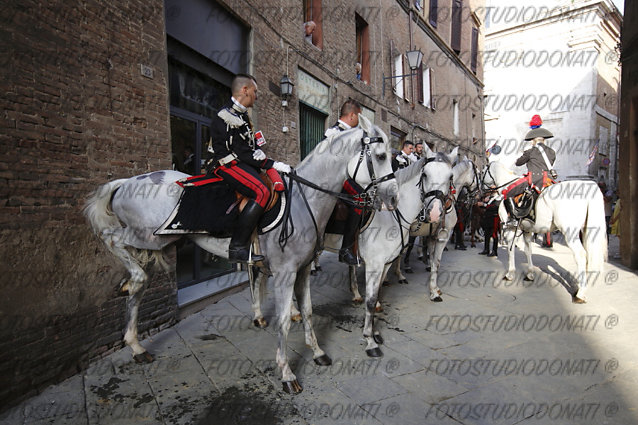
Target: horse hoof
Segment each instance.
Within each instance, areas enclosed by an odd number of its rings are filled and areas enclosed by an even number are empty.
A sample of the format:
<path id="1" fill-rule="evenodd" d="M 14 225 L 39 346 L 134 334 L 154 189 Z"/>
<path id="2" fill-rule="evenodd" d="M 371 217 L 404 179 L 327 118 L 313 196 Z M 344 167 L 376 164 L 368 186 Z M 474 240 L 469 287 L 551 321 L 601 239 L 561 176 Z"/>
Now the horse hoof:
<path id="1" fill-rule="evenodd" d="M 408 284 L 408 280 L 406 279 L 401 279 L 397 282 L 400 284 Z"/>
<path id="2" fill-rule="evenodd" d="M 147 351 L 144 352 L 133 356 L 133 357 L 136 363 L 140 364 L 151 363 L 154 361 L 154 356 L 152 355 Z"/>
<path id="3" fill-rule="evenodd" d="M 315 269 L 317 272 L 322 271 L 322 269 L 320 265 L 316 265 Z"/>
<path id="4" fill-rule="evenodd" d="M 302 388 L 297 380 L 296 379 L 292 381 L 282 381 L 283 389 L 286 393 L 291 394 L 297 394 L 301 393 L 303 389 Z"/>
<path id="5" fill-rule="evenodd" d="M 330 357 L 325 354 L 313 359 L 316 365 L 323 366 L 330 366 L 332 363 L 332 361 Z"/>
<path id="6" fill-rule="evenodd" d="M 317 270 L 311 270 L 310 275 L 315 276 L 318 274 Z"/>
<path id="7" fill-rule="evenodd" d="M 381 345 L 385 342 L 384 341 L 383 337 L 379 334 L 374 334 L 373 337 L 374 341 L 378 344 L 382 344 Z"/>
<path id="8" fill-rule="evenodd" d="M 433 302 L 442 302 L 443 300 L 441 296 L 438 296 L 432 299 L 430 300 Z"/>
<path id="9" fill-rule="evenodd" d="M 583 299 L 576 296 L 573 296 L 572 298 L 572 302 L 575 304 L 585 304 L 586 302 L 587 301 Z"/>
<path id="10" fill-rule="evenodd" d="M 410 268 L 405 268 L 404 272 L 410 274 L 414 273 L 412 269 Z"/>
<path id="11" fill-rule="evenodd" d="M 377 347 L 370 349 L 366 349 L 366 353 L 368 356 L 369 357 L 377 358 L 379 357 L 383 357 L 383 353 L 381 349 Z"/>
<path id="12" fill-rule="evenodd" d="M 429 272 L 431 272 L 431 267 L 426 267 L 426 271 Z"/>
<path id="13" fill-rule="evenodd" d="M 259 319 L 254 319 L 253 322 L 254 326 L 262 329 L 267 327 L 268 325 L 266 320 L 263 317 Z"/>
<path id="14" fill-rule="evenodd" d="M 361 298 L 353 298 L 352 302 L 357 305 L 359 305 L 363 303 L 363 299 Z"/>
<path id="15" fill-rule="evenodd" d="M 291 320 L 294 322 L 300 322 L 302 319 L 302 317 L 300 313 L 291 316 Z"/>
<path id="16" fill-rule="evenodd" d="M 390 286 L 390 282 L 388 281 L 384 281 L 382 284 L 382 286 Z"/>
<path id="17" fill-rule="evenodd" d="M 382 306 L 375 306 L 375 311 L 376 313 L 380 313 L 384 311 Z"/>

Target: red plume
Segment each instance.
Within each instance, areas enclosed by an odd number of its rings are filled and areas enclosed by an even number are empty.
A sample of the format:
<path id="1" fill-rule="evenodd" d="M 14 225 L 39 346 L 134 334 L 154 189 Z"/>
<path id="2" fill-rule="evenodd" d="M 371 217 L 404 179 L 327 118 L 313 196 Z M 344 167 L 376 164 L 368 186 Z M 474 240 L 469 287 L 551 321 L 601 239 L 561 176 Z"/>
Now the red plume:
<path id="1" fill-rule="evenodd" d="M 532 129 L 540 127 L 542 125 L 542 121 L 540 116 L 538 115 L 534 115 L 531 120 L 529 124 Z"/>

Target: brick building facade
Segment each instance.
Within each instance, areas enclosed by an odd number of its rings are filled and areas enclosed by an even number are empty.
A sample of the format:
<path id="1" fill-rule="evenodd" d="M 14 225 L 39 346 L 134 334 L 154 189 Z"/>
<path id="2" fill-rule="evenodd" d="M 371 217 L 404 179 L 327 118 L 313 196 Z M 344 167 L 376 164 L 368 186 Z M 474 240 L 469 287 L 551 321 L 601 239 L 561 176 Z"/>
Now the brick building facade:
<path id="1" fill-rule="evenodd" d="M 402 139 L 423 140 L 435 149 L 449 151 L 455 146 L 481 165 L 484 160 L 483 89 L 480 55 L 483 37 L 482 22 L 475 11 L 483 2 L 462 0 L 380 0 L 371 5 L 369 1 L 323 0 L 227 0 L 150 1 L 19 2 L 2 10 L 4 56 L 1 103 L 3 108 L 0 172 L 3 195 L 0 237 L 2 288 L 2 381 L 0 400 L 5 406 L 85 367 L 91 359 L 122 346 L 126 299 L 115 290 L 126 274 L 88 229 L 81 212 L 85 197 L 102 182 L 161 169 L 180 168 L 186 146 L 194 147 L 197 162 L 204 156 L 209 118 L 228 98 L 230 81 L 235 72 L 251 72 L 259 82 L 259 98 L 253 113 L 255 127 L 263 131 L 268 142 L 264 150 L 274 158 L 296 165 L 336 120 L 341 103 L 352 97 L 366 106 L 364 112 L 399 146 Z M 177 313 L 180 250 L 167 250 L 177 264 L 177 274 L 155 273 L 140 310 L 140 332 L 151 332 L 174 323 Z M 423 63 L 413 78 L 383 78 L 411 73 L 404 54 L 412 45 L 423 51 Z M 296 85 L 287 106 L 282 106 L 278 84 L 285 73 Z M 310 38 L 304 39 L 303 24 L 311 19 L 318 24 Z M 355 71 L 355 62 L 363 64 L 360 80 Z M 199 271 L 187 279 L 194 280 L 206 278 Z"/>

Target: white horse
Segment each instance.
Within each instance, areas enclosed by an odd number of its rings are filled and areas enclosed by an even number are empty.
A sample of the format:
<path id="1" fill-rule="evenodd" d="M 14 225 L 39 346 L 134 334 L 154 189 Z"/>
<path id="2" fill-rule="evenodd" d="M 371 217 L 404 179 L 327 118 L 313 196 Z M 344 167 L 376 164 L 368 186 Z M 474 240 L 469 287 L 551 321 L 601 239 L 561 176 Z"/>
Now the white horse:
<path id="1" fill-rule="evenodd" d="M 533 233 L 544 233 L 558 229 L 564 235 L 567 246 L 572 250 L 577 266 L 576 282 L 577 288 L 572 295 L 574 303 L 584 303 L 588 280 L 595 284 L 602 275 L 604 263 L 607 259 L 607 245 L 603 195 L 594 181 L 586 180 L 570 180 L 557 183 L 542 190 L 536 202 L 534 223 L 524 219 L 520 221 L 509 218 L 503 201 L 499 209 L 499 215 L 502 222 L 509 255 L 508 270 L 503 279 L 512 281 L 515 276 L 515 259 L 514 244 L 517 229 L 522 232 L 528 264 L 525 280 L 533 280 L 535 276 L 532 260 L 532 241 Z M 500 162 L 491 162 L 483 171 L 483 184 L 485 188 L 494 187 L 500 190 L 520 178 Z"/>
<path id="2" fill-rule="evenodd" d="M 431 288 L 437 288 L 438 270 L 444 249 L 453 231 L 458 219 L 454 205 L 446 210 L 444 218 L 437 225 L 431 224 L 423 224 L 418 227 L 419 233 L 428 245 L 428 255 L 423 256 L 423 260 L 426 266 L 426 270 L 431 272 L 430 278 L 431 300 L 437 302 L 442 300 L 440 290 L 436 295 Z M 449 196 L 455 205 L 462 188 L 468 188 L 469 192 L 474 192 L 480 189 L 479 174 L 473 162 L 466 157 L 455 165 L 452 170 L 453 174 L 453 185 L 455 189 Z M 390 269 L 396 274 L 397 278 L 400 283 L 407 283 L 407 279 L 400 270 L 400 257 L 394 261 Z M 432 265 L 436 266 L 432 272 Z"/>
<path id="3" fill-rule="evenodd" d="M 152 361 L 153 357 L 139 344 L 137 336 L 137 318 L 140 301 L 147 278 L 144 268 L 148 263 L 149 251 L 157 258 L 161 258 L 161 249 L 180 238 L 176 236 L 156 236 L 152 233 L 163 223 L 177 204 L 182 189 L 174 183 L 187 175 L 174 171 L 159 171 L 131 178 L 112 181 L 98 188 L 86 203 L 85 214 L 94 231 L 104 242 L 107 248 L 125 265 L 131 276 L 129 280 L 128 321 L 124 341 L 132 348 L 136 361 Z M 287 338 L 290 326 L 290 307 L 294 290 L 300 305 L 304 323 L 306 344 L 312 348 L 314 361 L 320 365 L 330 365 L 331 360 L 318 345 L 311 321 L 311 304 L 308 276 L 315 252 L 337 198 L 304 186 L 305 200 L 301 194 L 300 186 L 295 184 L 290 193 L 290 216 L 295 229 L 284 247 L 280 247 L 278 230 L 258 236 L 259 248 L 267 257 L 262 267 L 265 273 L 272 272 L 275 282 L 276 304 L 280 327 L 276 361 L 282 373 L 283 390 L 292 393 L 303 391 L 287 362 Z M 312 180 L 323 191 L 339 192 L 348 175 L 355 175 L 355 169 L 359 170 L 358 180 L 373 188 L 369 194 L 375 207 L 380 208 L 383 201 L 390 209 L 396 205 L 398 186 L 392 175 L 389 146 L 385 134 L 364 117 L 360 116 L 361 129 L 353 129 L 319 143 L 314 150 L 296 169 L 297 176 Z M 188 235 L 193 242 L 207 251 L 227 258 L 230 238 L 220 239 L 204 235 Z M 147 185 L 149 197 L 125 196 L 135 192 L 135 186 Z"/>

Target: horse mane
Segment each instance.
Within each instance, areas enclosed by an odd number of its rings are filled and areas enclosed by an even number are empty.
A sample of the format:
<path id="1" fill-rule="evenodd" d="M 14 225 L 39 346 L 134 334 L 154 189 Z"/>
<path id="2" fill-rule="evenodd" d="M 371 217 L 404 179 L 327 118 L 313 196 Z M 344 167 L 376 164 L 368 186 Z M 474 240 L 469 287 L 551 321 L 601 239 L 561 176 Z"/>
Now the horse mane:
<path id="1" fill-rule="evenodd" d="M 353 128 L 340 132 L 334 136 L 330 136 L 320 141 L 317 145 L 296 168 L 296 170 L 302 172 L 311 163 L 319 176 L 327 173 L 331 173 L 335 170 L 332 167 L 333 163 L 332 159 L 332 155 L 321 155 L 325 152 L 333 152 L 332 146 L 342 139 L 351 136 L 356 131 L 363 131 L 359 128 Z M 348 144 L 342 144 L 340 149 L 334 153 L 339 154 L 343 154 L 343 149 L 351 146 Z"/>
<path id="2" fill-rule="evenodd" d="M 415 162 L 411 164 L 406 167 L 399 169 L 395 173 L 395 177 L 399 186 L 410 180 L 416 177 L 421 171 L 424 165 L 426 157 L 424 157 Z"/>

